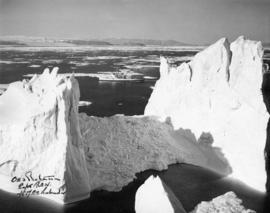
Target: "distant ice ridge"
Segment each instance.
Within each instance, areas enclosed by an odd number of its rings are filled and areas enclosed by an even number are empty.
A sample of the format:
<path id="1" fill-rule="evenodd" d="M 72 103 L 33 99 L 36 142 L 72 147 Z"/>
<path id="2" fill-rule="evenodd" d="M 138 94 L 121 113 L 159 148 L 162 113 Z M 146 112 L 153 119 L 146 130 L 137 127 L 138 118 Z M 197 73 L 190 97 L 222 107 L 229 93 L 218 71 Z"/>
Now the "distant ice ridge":
<path id="1" fill-rule="evenodd" d="M 206 47 L 204 46 L 147 46 L 143 47 L 137 46 L 128 46 L 130 47 L 124 46 L 70 46 L 66 47 L 56 46 L 37 47 L 31 46 L 16 46 L 18 47 L 11 46 L 7 46 L 5 47 L 1 47 L 0 52 L 3 51 L 13 50 L 20 51 L 34 51 L 38 52 L 43 51 L 52 51 L 63 52 L 67 51 L 80 52 L 89 51 L 116 50 L 129 52 L 136 51 L 180 51 L 178 52 L 187 51 L 198 51 Z"/>
<path id="2" fill-rule="evenodd" d="M 38 194 L 61 203 L 67 203 L 82 199 L 87 198 L 92 190 L 99 189 L 118 191 L 134 179 L 136 173 L 149 169 L 163 170 L 167 168 L 169 164 L 184 162 L 208 168 L 227 175 L 230 171 L 228 164 L 218 149 L 202 141 L 198 143 L 190 131 L 179 130 L 175 131 L 169 121 L 163 123 L 153 118 L 142 116 L 115 116 L 104 118 L 94 117 L 78 113 L 79 98 L 80 94 L 78 84 L 72 75 L 68 78 L 57 75 L 57 68 L 50 73 L 47 68 L 42 75 L 36 75 L 29 81 L 11 83 L 7 89 L 0 97 L 0 153 L 0 189 L 25 195 L 23 196 Z M 42 183 L 48 183 L 49 187 L 37 188 L 37 180 L 46 176 L 52 176 L 53 180 L 43 180 Z M 21 187 L 32 184 L 26 191 Z"/>
<path id="3" fill-rule="evenodd" d="M 135 196 L 135 209 L 136 213 L 172 213 L 186 213 L 186 212 L 181 203 L 176 197 L 172 191 L 158 176 L 156 177 L 150 176 L 138 189 Z M 208 202 L 204 201 L 197 205 L 194 210 L 189 213 L 218 213 L 222 212 L 231 213 L 255 213 L 255 211 L 249 209 L 245 209 L 242 205 L 242 200 L 238 198 L 234 192 L 228 192 L 223 195 L 217 197 Z"/>
<path id="4" fill-rule="evenodd" d="M 263 76 L 262 67 L 263 50 L 260 42 L 247 40 L 243 37 L 240 37 L 230 45 L 226 38 L 221 39 L 196 55 L 190 63 L 183 63 L 178 67 L 171 67 L 167 60 L 161 57 L 160 78 L 156 83 L 154 90 L 145 109 L 145 115 L 153 115 L 158 117 L 161 122 L 170 118 L 175 129 L 181 128 L 191 130 L 195 135 L 197 140 L 212 141 L 214 146 L 220 147 L 225 156 L 228 160 L 233 170 L 232 176 L 238 178 L 254 188 L 261 190 L 265 190 L 266 175 L 264 165 L 264 148 L 266 141 L 266 129 L 269 116 L 263 101 L 261 90 Z"/>

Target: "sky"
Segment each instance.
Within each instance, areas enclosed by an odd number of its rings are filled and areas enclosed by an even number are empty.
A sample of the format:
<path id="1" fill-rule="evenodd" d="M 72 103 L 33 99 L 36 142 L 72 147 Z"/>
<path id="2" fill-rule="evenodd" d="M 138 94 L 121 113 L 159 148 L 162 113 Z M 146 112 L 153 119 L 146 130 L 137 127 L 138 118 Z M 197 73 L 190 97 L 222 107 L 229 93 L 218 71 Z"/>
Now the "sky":
<path id="1" fill-rule="evenodd" d="M 248 38 L 265 42 L 270 42 L 270 0 L 0 0 L 0 36 L 15 35 L 67 38 L 99 39 L 106 38 L 129 38 L 152 39 L 159 39 L 164 40 L 171 39 L 191 44 L 205 44 L 210 43 L 222 37 L 226 37 L 232 40 L 241 35 L 245 35 Z"/>

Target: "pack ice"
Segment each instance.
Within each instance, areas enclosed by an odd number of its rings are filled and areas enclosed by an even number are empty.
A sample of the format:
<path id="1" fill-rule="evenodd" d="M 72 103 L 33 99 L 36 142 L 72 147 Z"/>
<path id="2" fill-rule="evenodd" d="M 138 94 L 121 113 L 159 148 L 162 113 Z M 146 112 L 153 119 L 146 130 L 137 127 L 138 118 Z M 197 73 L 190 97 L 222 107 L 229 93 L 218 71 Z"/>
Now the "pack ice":
<path id="1" fill-rule="evenodd" d="M 175 129 L 181 128 L 190 130 L 195 134 L 197 141 L 212 141 L 214 146 L 220 147 L 225 156 L 232 168 L 232 176 L 259 190 L 265 190 L 266 175 L 264 165 L 264 148 L 266 141 L 266 130 L 268 118 L 268 114 L 263 99 L 261 89 L 263 77 L 262 66 L 262 61 L 263 51 L 261 42 L 247 40 L 242 36 L 230 44 L 224 37 L 198 54 L 188 63 L 183 63 L 177 67 L 171 67 L 166 58 L 161 58 L 160 74 L 160 78 L 156 83 L 154 90 L 145 109 L 145 115 L 153 115 L 158 117 L 161 122 L 170 118 Z"/>

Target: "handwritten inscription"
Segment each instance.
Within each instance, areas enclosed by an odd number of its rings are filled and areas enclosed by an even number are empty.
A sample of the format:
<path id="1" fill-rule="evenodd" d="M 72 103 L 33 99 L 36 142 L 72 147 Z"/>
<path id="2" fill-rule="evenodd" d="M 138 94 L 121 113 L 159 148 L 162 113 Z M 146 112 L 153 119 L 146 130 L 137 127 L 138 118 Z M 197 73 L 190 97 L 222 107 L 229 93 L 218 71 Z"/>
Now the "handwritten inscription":
<path id="1" fill-rule="evenodd" d="M 34 176 L 30 170 L 29 172 L 27 172 L 21 177 L 14 176 L 11 180 L 12 183 L 16 183 L 18 184 L 18 188 L 20 192 L 16 194 L 21 197 L 27 197 L 35 195 L 55 194 L 65 194 L 65 187 L 60 187 L 57 189 L 54 188 L 53 185 L 58 185 L 53 183 L 57 182 L 61 182 L 59 181 L 61 180 L 53 175 L 48 175 L 44 176 L 40 174 L 38 176 Z"/>

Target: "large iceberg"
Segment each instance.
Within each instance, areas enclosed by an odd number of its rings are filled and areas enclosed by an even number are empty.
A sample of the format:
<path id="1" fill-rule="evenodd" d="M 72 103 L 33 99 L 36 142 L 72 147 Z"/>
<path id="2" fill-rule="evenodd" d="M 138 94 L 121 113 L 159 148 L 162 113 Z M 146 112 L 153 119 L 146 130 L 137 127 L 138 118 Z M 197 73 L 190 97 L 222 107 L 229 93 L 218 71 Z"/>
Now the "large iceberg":
<path id="1" fill-rule="evenodd" d="M 267 122 L 269 117 L 264 103 L 261 89 L 263 77 L 262 66 L 262 61 L 263 51 L 261 42 L 247 40 L 243 37 L 240 37 L 230 45 L 226 38 L 221 39 L 201 52 L 195 55 L 192 61 L 188 63 L 183 63 L 177 67 L 171 67 L 165 58 L 161 58 L 160 77 L 156 84 L 153 92 L 145 109 L 145 115 L 155 115 L 162 121 L 170 118 L 175 129 L 182 128 L 191 130 L 195 134 L 197 141 L 205 140 L 205 134 L 213 141 L 213 145 L 221 148 L 232 168 L 232 176 L 238 178 L 251 186 L 260 190 L 265 190 L 266 175 L 264 165 L 264 148 L 266 141 L 266 132 Z"/>
<path id="2" fill-rule="evenodd" d="M 71 202 L 83 199 L 89 196 L 90 186 L 88 173 L 84 156 L 84 150 L 80 132 L 78 116 L 79 88 L 77 81 L 73 77 L 64 79 L 57 77 L 57 71 L 55 68 L 50 74 L 48 68 L 42 75 L 33 77 L 30 81 L 16 82 L 10 84 L 7 90 L 0 97 L 0 177 L 1 189 L 16 193 L 21 196 L 40 195 L 59 202 Z"/>

